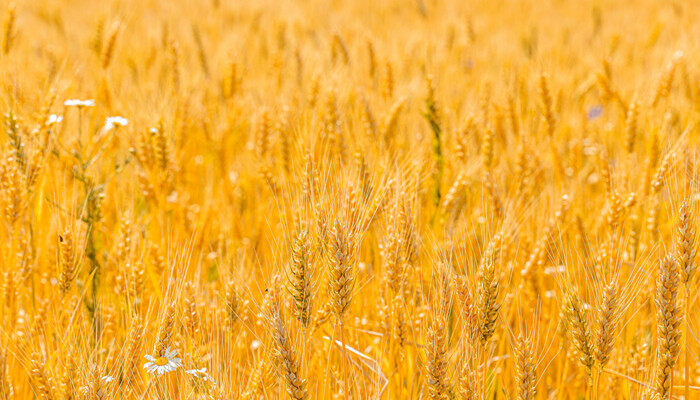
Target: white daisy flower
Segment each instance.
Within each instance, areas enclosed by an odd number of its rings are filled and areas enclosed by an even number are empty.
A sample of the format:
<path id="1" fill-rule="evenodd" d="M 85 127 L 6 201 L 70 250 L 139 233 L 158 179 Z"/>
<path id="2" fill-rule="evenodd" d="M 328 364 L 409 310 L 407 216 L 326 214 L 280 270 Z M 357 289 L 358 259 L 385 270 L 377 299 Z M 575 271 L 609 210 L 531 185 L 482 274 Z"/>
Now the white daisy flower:
<path id="1" fill-rule="evenodd" d="M 122 126 L 121 127 L 128 125 L 128 121 L 126 118 L 119 116 L 112 116 L 114 117 L 110 117 L 106 118 L 104 128 L 106 130 L 110 130 L 116 127 Z"/>
<path id="2" fill-rule="evenodd" d="M 214 382 L 210 375 L 206 372 L 207 368 L 205 366 L 204 368 L 198 369 L 193 369 L 185 371 L 188 374 L 192 376 L 197 378 L 201 378 L 204 381 L 210 381 Z"/>
<path id="3" fill-rule="evenodd" d="M 145 358 L 149 361 L 144 364 L 144 367 L 148 373 L 156 373 L 160 375 L 173 371 L 182 366 L 180 358 L 177 357 L 177 350 L 172 350 L 168 347 L 165 352 L 164 356 L 158 357 L 157 358 L 150 355 L 145 355 Z"/>
<path id="4" fill-rule="evenodd" d="M 63 116 L 54 114 L 50 114 L 46 122 L 47 127 L 48 126 L 53 125 L 59 123 L 63 120 Z"/>
<path id="5" fill-rule="evenodd" d="M 95 102 L 94 99 L 83 100 L 75 99 L 69 99 L 64 102 L 65 107 L 66 106 L 85 107 L 91 107 L 95 106 Z"/>

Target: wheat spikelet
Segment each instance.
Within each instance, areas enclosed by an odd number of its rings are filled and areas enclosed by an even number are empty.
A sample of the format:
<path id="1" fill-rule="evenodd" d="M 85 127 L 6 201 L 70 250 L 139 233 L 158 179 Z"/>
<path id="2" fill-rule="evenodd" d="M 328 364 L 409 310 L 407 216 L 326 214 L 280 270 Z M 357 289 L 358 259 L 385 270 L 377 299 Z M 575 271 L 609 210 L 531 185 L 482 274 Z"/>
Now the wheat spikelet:
<path id="1" fill-rule="evenodd" d="M 142 346 L 142 341 L 144 330 L 143 324 L 136 318 L 128 335 L 128 336 L 125 348 L 125 360 L 122 369 L 122 377 L 123 381 L 122 385 L 128 387 L 137 376 L 137 369 L 140 359 L 140 354 Z"/>
<path id="2" fill-rule="evenodd" d="M 255 151 L 257 156 L 261 158 L 261 159 L 265 157 L 268 151 L 272 127 L 272 122 L 268 111 L 264 110 L 260 115 L 260 117 L 256 134 L 255 145 Z"/>
<path id="3" fill-rule="evenodd" d="M 521 142 L 518 146 L 517 151 L 515 167 L 515 173 L 517 185 L 516 195 L 520 198 L 524 198 L 526 195 L 528 183 L 530 179 L 530 175 L 529 162 L 530 158 L 526 151 L 525 147 Z"/>
<path id="4" fill-rule="evenodd" d="M 665 175 L 673 160 L 674 153 L 670 152 L 663 158 L 661 163 L 657 169 L 653 179 L 651 182 L 651 194 L 654 195 L 660 191 L 665 181 Z"/>
<path id="5" fill-rule="evenodd" d="M 507 100 L 506 106 L 506 110 L 512 133 L 516 137 L 520 138 L 520 133 L 519 118 L 516 107 L 516 100 L 514 96 L 510 95 Z"/>
<path id="6" fill-rule="evenodd" d="M 657 392 L 661 399 L 670 399 L 673 379 L 673 370 L 676 363 L 680 348 L 680 336 L 681 311 L 677 303 L 680 277 L 677 264 L 671 256 L 667 256 L 662 260 L 657 283 L 656 295 L 657 315 L 658 354 L 657 377 Z"/>
<path id="7" fill-rule="evenodd" d="M 7 13 L 4 20 L 3 27 L 2 47 L 4 55 L 7 55 L 10 51 L 12 47 L 13 41 L 15 34 L 14 29 L 16 14 L 16 6 L 14 2 L 10 2 L 7 7 Z"/>
<path id="8" fill-rule="evenodd" d="M 382 94 L 385 100 L 388 101 L 393 98 L 394 90 L 394 76 L 392 64 L 388 60 L 385 64 L 385 73 L 384 78 L 382 82 Z"/>
<path id="9" fill-rule="evenodd" d="M 407 345 L 409 337 L 409 323 L 407 320 L 405 311 L 402 304 L 401 296 L 398 295 L 394 297 L 391 309 L 392 309 L 394 321 L 392 325 L 393 329 L 393 337 L 398 343 L 401 350 Z M 398 358 L 403 358 L 403 351 L 402 351 Z"/>
<path id="10" fill-rule="evenodd" d="M 478 310 L 470 291 L 469 282 L 465 276 L 456 276 L 453 283 L 457 296 L 460 313 L 463 319 L 463 323 L 465 328 L 465 335 L 469 344 L 475 341 L 477 337 L 479 325 L 479 315 Z"/>
<path id="11" fill-rule="evenodd" d="M 478 375 L 471 366 L 467 365 L 462 372 L 459 383 L 459 394 L 461 400 L 476 400 L 480 398 L 479 390 L 478 386 L 479 382 L 479 378 Z"/>
<path id="12" fill-rule="evenodd" d="M 625 148 L 628 153 L 633 153 L 637 134 L 638 115 L 639 111 L 639 105 L 637 101 L 634 99 L 628 108 L 625 123 Z"/>
<path id="13" fill-rule="evenodd" d="M 661 99 L 668 96 L 672 84 L 676 69 L 684 54 L 680 51 L 675 53 L 662 74 L 661 75 L 658 81 L 652 96 L 651 105 L 652 107 L 656 106 Z"/>
<path id="14" fill-rule="evenodd" d="M 232 98 L 239 92 L 240 86 L 242 79 L 240 69 L 240 65 L 235 61 L 231 61 L 229 64 L 223 79 L 223 96 L 228 99 Z"/>
<path id="15" fill-rule="evenodd" d="M 535 398 L 536 392 L 536 366 L 533 357 L 532 348 L 532 344 L 529 339 L 519 335 L 514 346 L 513 352 L 515 357 L 515 378 L 517 394 L 516 398 L 519 400 L 530 400 Z"/>
<path id="16" fill-rule="evenodd" d="M 292 248 L 292 257 L 289 280 L 290 290 L 295 305 L 294 312 L 294 316 L 307 328 L 312 314 L 312 284 L 311 267 L 312 258 L 310 253 L 309 232 L 305 228 L 301 228 L 297 233 L 293 239 Z"/>
<path id="17" fill-rule="evenodd" d="M 394 138 L 397 127 L 398 121 L 399 116 L 404 106 L 404 99 L 399 99 L 392 107 L 389 113 L 386 117 L 382 126 L 381 132 L 381 136 L 386 144 L 388 143 Z"/>
<path id="18" fill-rule="evenodd" d="M 195 293 L 196 293 L 194 285 L 192 282 L 187 282 L 185 286 L 185 296 L 183 300 L 184 305 L 183 314 L 183 321 L 186 329 L 191 338 L 195 338 L 198 337 L 200 328 L 200 320 Z"/>
<path id="19" fill-rule="evenodd" d="M 369 79 L 375 83 L 377 70 L 377 61 L 376 54 L 373 43 L 371 41 L 367 41 L 368 71 Z"/>
<path id="20" fill-rule="evenodd" d="M 159 357 L 163 357 L 171 342 L 171 337 L 173 333 L 174 320 L 175 316 L 175 308 L 172 304 L 166 307 L 155 342 L 154 353 Z"/>
<path id="21" fill-rule="evenodd" d="M 449 385 L 447 375 L 447 340 L 445 334 L 445 325 L 441 317 L 438 316 L 429 329 L 427 333 L 427 347 L 426 380 L 429 399 L 442 400 L 448 398 Z"/>
<path id="22" fill-rule="evenodd" d="M 550 137 L 554 134 L 555 124 L 553 107 L 553 103 L 548 83 L 549 79 L 546 74 L 540 74 L 538 85 L 541 111 L 546 125 L 546 134 Z"/>
<path id="23" fill-rule="evenodd" d="M 9 155 L 4 159 L 0 165 L 0 189 L 2 192 L 4 203 L 4 214 L 7 220 L 10 224 L 14 224 L 20 217 L 25 205 L 24 200 L 24 194 L 22 190 L 23 186 L 23 180 L 19 170 L 15 161 L 15 156 Z"/>
<path id="24" fill-rule="evenodd" d="M 232 328 L 237 321 L 242 318 L 242 302 L 239 295 L 234 282 L 233 281 L 229 281 L 226 286 L 226 290 L 224 302 L 225 313 L 227 317 L 228 324 Z"/>
<path id="25" fill-rule="evenodd" d="M 348 308 L 349 308 L 354 286 L 353 265 L 350 244 L 344 228 L 338 219 L 336 219 L 330 234 L 328 249 L 329 292 L 331 308 L 337 320 L 341 322 Z"/>
<path id="26" fill-rule="evenodd" d="M 537 266 L 542 262 L 545 255 L 549 250 L 557 227 L 564 222 L 570 205 L 570 200 L 568 195 L 562 195 L 560 206 L 553 216 L 548 222 L 536 245 L 532 250 L 521 272 L 521 276 L 527 276 L 535 266 Z"/>
<path id="27" fill-rule="evenodd" d="M 491 169 L 493 162 L 493 152 L 495 133 L 491 127 L 487 127 L 483 137 L 481 151 L 483 168 L 487 171 Z"/>
<path id="28" fill-rule="evenodd" d="M 105 22 L 104 16 L 96 22 L 94 30 L 90 41 L 92 50 L 94 51 L 96 55 L 100 55 L 102 52 L 104 36 Z"/>
<path id="29" fill-rule="evenodd" d="M 197 25 L 193 24 L 192 27 L 192 35 L 194 39 L 197 49 L 197 53 L 200 64 L 205 76 L 209 77 L 210 73 L 208 59 L 204 45 L 201 32 Z"/>
<path id="30" fill-rule="evenodd" d="M 492 205 L 493 213 L 495 219 L 501 219 L 503 216 L 503 206 L 498 192 L 495 183 L 492 178 L 490 174 L 486 173 L 483 178 L 484 186 Z"/>
<path id="31" fill-rule="evenodd" d="M 496 271 L 500 255 L 501 235 L 497 234 L 492 239 L 482 258 L 479 271 L 479 289 L 477 293 L 477 299 L 479 310 L 479 339 L 484 346 L 492 336 L 494 332 L 500 306 L 498 303 L 499 281 Z"/>
<path id="32" fill-rule="evenodd" d="M 131 256 L 132 244 L 132 229 L 131 220 L 128 215 L 121 218 L 119 233 L 120 238 L 117 244 L 116 255 L 116 262 L 118 263 L 129 262 L 129 257 Z"/>
<path id="33" fill-rule="evenodd" d="M 290 137 L 292 133 L 289 128 L 289 107 L 285 105 L 282 107 L 281 116 L 277 121 L 275 125 L 275 130 L 279 140 L 279 150 L 281 162 L 284 170 L 288 175 L 292 169 L 292 159 Z"/>
<path id="34" fill-rule="evenodd" d="M 52 388 L 50 384 L 49 378 L 46 374 L 45 366 L 42 360 L 43 356 L 41 354 L 35 353 L 31 355 L 31 375 L 38 397 L 44 400 L 54 400 L 55 398 Z"/>
<path id="35" fill-rule="evenodd" d="M 288 335 L 281 315 L 279 309 L 278 300 L 273 299 L 269 308 L 270 327 L 272 331 L 272 337 L 275 344 L 275 358 L 279 366 L 279 372 L 285 383 L 286 391 L 290 399 L 299 400 L 308 398 L 306 386 L 306 382 L 301 376 L 301 372 L 296 355 Z"/>
<path id="36" fill-rule="evenodd" d="M 575 345 L 579 353 L 579 361 L 585 367 L 588 374 L 591 375 L 593 367 L 595 362 L 593 345 L 591 339 L 589 328 L 588 318 L 583 307 L 577 295 L 569 293 L 566 298 L 566 316 L 569 330 L 574 340 Z"/>
<path id="37" fill-rule="evenodd" d="M 467 140 L 473 135 L 476 130 L 475 122 L 473 117 L 469 117 L 466 121 L 463 128 L 457 133 L 457 138 L 454 151 L 455 152 L 455 156 L 460 163 L 465 163 L 467 158 L 468 145 Z"/>
<path id="38" fill-rule="evenodd" d="M 160 248 L 157 244 L 154 243 L 150 245 L 149 251 L 150 257 L 154 267 L 155 271 L 154 271 L 157 276 L 160 276 L 167 268 L 167 261 L 163 255 Z"/>
<path id="39" fill-rule="evenodd" d="M 7 363 L 7 356 L 5 351 L 0 346 L 0 398 L 4 400 L 8 400 L 13 398 L 13 390 L 11 382 L 9 379 L 9 373 Z"/>
<path id="40" fill-rule="evenodd" d="M 72 236 L 70 231 L 65 231 L 63 234 L 59 235 L 59 244 L 60 256 L 61 272 L 59 288 L 64 295 L 69 291 L 72 285 L 72 282 L 75 276 L 75 271 L 76 267 Z"/>
<path id="41" fill-rule="evenodd" d="M 362 127 L 368 137 L 373 139 L 378 137 L 378 129 L 376 121 L 374 115 L 371 110 L 369 103 L 366 99 L 362 99 L 361 117 L 361 121 Z"/>
<path id="42" fill-rule="evenodd" d="M 107 39 L 103 47 L 103 52 L 101 57 L 102 67 L 104 69 L 108 68 L 112 60 L 116 43 L 117 37 L 121 29 L 121 25 L 119 21 L 116 21 L 112 26 L 107 36 Z"/>
<path id="43" fill-rule="evenodd" d="M 339 54 L 344 64 L 348 64 L 350 60 L 349 57 L 349 52 L 346 44 L 344 39 L 337 33 L 333 35 L 332 52 L 333 60 L 334 62 Z"/>
<path id="44" fill-rule="evenodd" d="M 693 225 L 693 217 L 688 202 L 684 201 L 681 206 L 679 212 L 679 216 L 678 229 L 676 239 L 676 259 L 680 270 L 681 280 L 687 287 L 695 271 L 695 229 Z"/>
<path id="45" fill-rule="evenodd" d="M 609 283 L 603 289 L 601 304 L 598 309 L 598 316 L 597 337 L 595 357 L 601 368 L 604 368 L 610 359 L 611 353 L 614 347 L 614 342 L 616 335 L 616 331 L 618 314 L 618 300 L 617 289 L 613 283 Z"/>

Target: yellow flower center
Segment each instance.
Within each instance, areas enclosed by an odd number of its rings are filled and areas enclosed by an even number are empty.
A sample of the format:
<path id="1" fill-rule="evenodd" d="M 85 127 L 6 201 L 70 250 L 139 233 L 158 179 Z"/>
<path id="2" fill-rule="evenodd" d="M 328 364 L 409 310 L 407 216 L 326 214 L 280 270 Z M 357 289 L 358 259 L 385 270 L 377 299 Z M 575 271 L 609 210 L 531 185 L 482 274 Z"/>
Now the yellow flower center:
<path id="1" fill-rule="evenodd" d="M 158 366 L 163 366 L 167 364 L 169 360 L 165 357 L 158 357 L 155 361 L 154 363 Z"/>

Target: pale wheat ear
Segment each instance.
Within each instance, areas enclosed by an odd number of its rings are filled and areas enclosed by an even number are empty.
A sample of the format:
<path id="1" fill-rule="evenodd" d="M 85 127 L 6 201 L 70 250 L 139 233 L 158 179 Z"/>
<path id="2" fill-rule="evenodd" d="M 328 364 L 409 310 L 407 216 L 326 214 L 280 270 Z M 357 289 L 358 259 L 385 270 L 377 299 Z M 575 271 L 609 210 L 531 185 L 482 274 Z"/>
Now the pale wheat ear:
<path id="1" fill-rule="evenodd" d="M 280 309 L 279 299 L 273 293 L 273 300 L 271 301 L 268 309 L 269 327 L 274 344 L 274 357 L 278 367 L 280 376 L 284 382 L 286 391 L 290 398 L 294 400 L 303 400 L 308 398 L 308 394 L 306 386 L 306 382 L 302 377 L 301 369 L 298 363 L 298 358 L 289 337 Z"/>
<path id="2" fill-rule="evenodd" d="M 690 392 L 690 383 L 688 377 L 690 377 L 690 354 L 689 337 L 691 333 L 690 321 L 691 319 L 691 310 L 690 306 L 692 293 L 694 289 L 692 283 L 696 268 L 695 262 L 696 254 L 696 233 L 694 223 L 694 217 L 687 200 L 682 203 L 679 212 L 679 218 L 676 239 L 676 260 L 680 270 L 681 280 L 684 284 L 685 292 L 685 308 L 684 313 L 686 332 L 684 336 L 684 366 L 685 386 L 684 395 L 689 398 Z M 692 174 L 693 167 L 688 160 L 686 167 L 686 179 L 690 182 Z M 686 181 L 686 193 L 690 184 Z"/>
<path id="3" fill-rule="evenodd" d="M 693 214 L 687 200 L 682 203 L 679 212 L 679 216 L 676 240 L 676 257 L 681 275 L 681 280 L 689 292 L 690 289 L 690 282 L 696 270 L 695 259 L 696 251 L 695 240 L 695 229 L 693 219 Z"/>
<path id="4" fill-rule="evenodd" d="M 184 289 L 183 306 L 183 321 L 187 334 L 192 338 L 198 338 L 200 331 L 200 319 L 197 304 L 196 293 L 194 285 L 192 282 L 187 282 Z"/>
<path id="5" fill-rule="evenodd" d="M 38 353 L 31 354 L 31 366 L 30 372 L 32 381 L 35 389 L 42 400 L 53 400 L 56 398 L 48 376 L 45 367 L 42 354 Z"/>
<path id="6" fill-rule="evenodd" d="M 400 98 L 400 99 L 396 101 L 386 116 L 382 123 L 380 132 L 381 134 L 381 138 L 386 145 L 389 145 L 394 139 L 396 134 L 399 117 L 401 113 L 404 108 L 406 100 L 404 98 Z"/>
<path id="7" fill-rule="evenodd" d="M 627 111 L 625 122 L 625 148 L 628 153 L 632 153 L 634 151 L 637 137 L 638 124 L 639 110 L 639 104 L 635 98 L 631 103 Z"/>
<path id="8" fill-rule="evenodd" d="M 345 229 L 338 219 L 336 219 L 331 232 L 329 240 L 328 248 L 329 294 L 331 308 L 338 322 L 342 324 L 345 314 L 349 307 L 353 292 L 355 279 L 351 245 L 347 236 Z"/>
<path id="9" fill-rule="evenodd" d="M 618 294 L 616 286 L 616 282 L 613 281 L 602 288 L 602 299 L 598 309 L 598 317 L 597 334 L 596 351 L 595 356 L 601 369 L 604 369 L 610 358 L 614 345 L 614 340 L 617 334 L 618 312 Z"/>
<path id="10" fill-rule="evenodd" d="M 61 273 L 59 287 L 62 294 L 65 295 L 71 288 L 73 280 L 75 276 L 76 263 L 74 251 L 74 246 L 71 232 L 67 230 L 60 235 L 58 239 L 59 243 Z"/>
<path id="11" fill-rule="evenodd" d="M 682 314 L 678 304 L 678 295 L 680 283 L 680 278 L 677 264 L 672 256 L 666 256 L 661 262 L 657 284 L 655 301 L 657 308 L 657 335 L 658 345 L 656 380 L 656 390 L 661 399 L 666 400 L 672 398 L 674 371 L 680 348 L 680 327 Z"/>
<path id="12" fill-rule="evenodd" d="M 2 51 L 4 55 L 8 54 L 12 48 L 14 38 L 16 34 L 15 30 L 16 16 L 16 4 L 13 2 L 8 3 L 6 14 L 3 22 L 2 33 Z"/>
<path id="13" fill-rule="evenodd" d="M 448 364 L 447 359 L 447 349 L 446 328 L 443 316 L 437 315 L 428 330 L 427 335 L 427 362 L 426 368 L 428 391 L 428 398 L 436 400 L 444 399 L 450 389 L 450 385 L 447 374 L 448 374 L 447 368 Z"/>
<path id="14" fill-rule="evenodd" d="M 107 69 L 110 65 L 113 58 L 114 53 L 117 39 L 119 33 L 121 29 L 121 24 L 119 21 L 115 21 L 109 31 L 106 42 L 104 43 L 102 56 L 102 68 Z"/>
<path id="15" fill-rule="evenodd" d="M 536 365 L 534 360 L 532 348 L 533 344 L 530 339 L 519 334 L 513 347 L 513 353 L 515 357 L 514 363 L 515 365 L 515 380 L 517 396 L 517 400 L 531 400 L 535 398 L 537 377 L 536 374 Z"/>
<path id="16" fill-rule="evenodd" d="M 589 377 L 589 384 L 592 384 L 592 376 L 595 363 L 593 342 L 589 326 L 589 317 L 585 306 L 581 301 L 577 293 L 573 289 L 566 295 L 565 302 L 565 315 L 568 326 L 568 330 L 579 353 L 579 361 L 586 370 Z"/>
<path id="17" fill-rule="evenodd" d="M 493 162 L 494 154 L 494 147 L 495 133 L 493 128 L 489 125 L 487 126 L 482 138 L 482 145 L 481 150 L 482 162 L 483 168 L 486 174 L 491 170 Z"/>
<path id="18" fill-rule="evenodd" d="M 394 95 L 394 87 L 395 83 L 393 70 L 392 63 L 387 60 L 385 64 L 383 81 L 382 79 L 381 92 L 386 102 L 392 99 Z"/>
<path id="19" fill-rule="evenodd" d="M 154 347 L 154 357 L 163 356 L 171 343 L 171 337 L 173 334 L 173 329 L 175 322 L 175 315 L 176 309 L 174 305 L 171 304 L 166 306 L 162 318 Z"/>
<path id="20" fill-rule="evenodd" d="M 650 104 L 653 107 L 657 106 L 661 99 L 668 97 L 674 78 L 677 67 L 682 58 L 683 52 L 676 52 L 659 76 L 657 83 L 653 92 Z"/>
<path id="21" fill-rule="evenodd" d="M 655 173 L 653 178 L 651 182 L 651 194 L 654 195 L 658 193 L 662 188 L 665 182 L 665 176 L 673 161 L 674 153 L 671 151 L 665 155 Z"/>
<path id="22" fill-rule="evenodd" d="M 500 307 L 499 298 L 499 290 L 500 286 L 498 270 L 500 266 L 501 246 L 502 237 L 500 233 L 493 237 L 482 257 L 478 272 L 478 286 L 477 299 L 479 310 L 479 339 L 484 348 L 494 333 Z"/>
<path id="23" fill-rule="evenodd" d="M 142 357 L 141 353 L 143 346 L 144 325 L 137 316 L 128 335 L 124 356 L 123 377 L 123 385 L 127 388 L 131 388 L 133 383 L 138 377 L 138 370 L 142 361 Z"/>
<path id="24" fill-rule="evenodd" d="M 307 228 L 301 228 L 294 234 L 292 246 L 292 254 L 291 267 L 289 273 L 289 291 L 294 303 L 294 316 L 307 328 L 310 322 L 313 310 L 312 275 L 312 257 L 310 253 L 310 236 Z"/>

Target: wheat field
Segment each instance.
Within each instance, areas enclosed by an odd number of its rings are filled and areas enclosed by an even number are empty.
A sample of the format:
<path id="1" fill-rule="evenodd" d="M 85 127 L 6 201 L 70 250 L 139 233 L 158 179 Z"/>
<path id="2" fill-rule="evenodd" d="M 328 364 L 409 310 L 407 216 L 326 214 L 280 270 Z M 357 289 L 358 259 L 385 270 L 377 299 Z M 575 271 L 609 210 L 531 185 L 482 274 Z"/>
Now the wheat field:
<path id="1" fill-rule="evenodd" d="M 700 2 L 689 0 L 493 0 L 329 0 L 35 0 L 0 2 L 0 112 L 0 400 L 369 399 L 700 399 L 700 279 L 696 273 L 700 193 Z"/>

